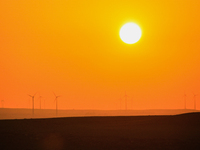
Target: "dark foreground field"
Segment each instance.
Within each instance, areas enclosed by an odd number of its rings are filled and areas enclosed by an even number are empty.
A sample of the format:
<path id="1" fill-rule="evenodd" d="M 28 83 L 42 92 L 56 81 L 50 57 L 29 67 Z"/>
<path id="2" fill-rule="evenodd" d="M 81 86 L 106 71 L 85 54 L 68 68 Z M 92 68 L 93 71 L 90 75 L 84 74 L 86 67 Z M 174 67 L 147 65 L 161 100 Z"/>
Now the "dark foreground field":
<path id="1" fill-rule="evenodd" d="M 171 116 L 152 116 L 106 117 L 83 117 L 65 118 L 43 119 L 6 120 L 0 120 L 0 150 L 31 150 L 35 149 L 42 150 L 127 150 L 139 150 L 143 149 L 148 150 L 164 149 L 175 150 L 191 150 L 200 149 L 200 113 L 192 113 L 188 114 Z"/>

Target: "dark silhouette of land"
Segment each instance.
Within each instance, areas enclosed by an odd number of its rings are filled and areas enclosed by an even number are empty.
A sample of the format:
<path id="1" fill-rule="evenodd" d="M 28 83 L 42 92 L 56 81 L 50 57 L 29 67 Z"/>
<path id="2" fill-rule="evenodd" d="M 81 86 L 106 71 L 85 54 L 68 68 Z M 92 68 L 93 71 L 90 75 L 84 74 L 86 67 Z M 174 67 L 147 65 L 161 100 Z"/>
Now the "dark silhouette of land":
<path id="1" fill-rule="evenodd" d="M 187 150 L 189 149 L 194 150 L 200 148 L 200 115 L 199 111 L 194 113 L 190 113 L 178 115 L 160 116 L 136 116 L 88 117 L 76 117 L 60 118 L 38 119 L 0 120 L 0 150 L 11 150 L 15 149 L 22 150 L 155 150 L 159 149 L 180 150 Z"/>

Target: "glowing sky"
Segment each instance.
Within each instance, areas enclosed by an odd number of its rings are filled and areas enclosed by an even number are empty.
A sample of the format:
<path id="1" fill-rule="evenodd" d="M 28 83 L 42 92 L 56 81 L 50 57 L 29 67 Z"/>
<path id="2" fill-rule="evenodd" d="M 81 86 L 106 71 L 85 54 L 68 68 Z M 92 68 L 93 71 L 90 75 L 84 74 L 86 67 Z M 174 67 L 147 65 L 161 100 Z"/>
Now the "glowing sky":
<path id="1" fill-rule="evenodd" d="M 121 108 L 125 107 L 123 96 L 126 90 L 128 97 L 128 109 L 169 108 L 184 108 L 184 100 L 183 102 L 184 91 L 187 95 L 187 108 L 193 108 L 193 92 L 199 95 L 200 83 L 200 41 L 200 8 L 200 0 L 167 0 L 163 1 L 153 0 L 142 0 L 138 1 L 130 0 L 106 0 L 98 1 L 86 0 L 82 1 L 66 0 L 0 0 L 0 100 L 4 100 L 4 107 L 14 107 L 25 108 L 30 107 L 30 97 L 26 94 L 33 94 L 38 91 L 35 100 L 35 106 L 39 109 L 39 95 L 43 96 L 45 100 L 45 108 L 55 108 L 54 96 L 52 91 L 61 96 L 59 99 L 59 108 L 66 109 L 120 109 L 120 96 L 123 100 Z M 130 45 L 123 43 L 119 36 L 119 30 L 126 22 L 135 22 L 142 28 L 142 37 L 136 44 Z M 200 97 L 197 96 L 197 108 L 200 109 Z"/>

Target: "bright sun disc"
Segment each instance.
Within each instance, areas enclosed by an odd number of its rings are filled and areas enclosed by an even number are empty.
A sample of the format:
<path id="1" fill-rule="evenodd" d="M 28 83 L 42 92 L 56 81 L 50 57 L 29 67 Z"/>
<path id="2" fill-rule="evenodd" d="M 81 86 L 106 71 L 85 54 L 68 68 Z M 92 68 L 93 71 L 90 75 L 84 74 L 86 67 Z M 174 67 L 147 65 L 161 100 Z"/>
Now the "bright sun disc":
<path id="1" fill-rule="evenodd" d="M 120 30 L 120 37 L 122 41 L 128 44 L 132 44 L 137 42 L 141 38 L 141 34 L 142 34 L 140 27 L 136 24 L 134 23 L 128 23 L 124 25 L 123 25 Z"/>

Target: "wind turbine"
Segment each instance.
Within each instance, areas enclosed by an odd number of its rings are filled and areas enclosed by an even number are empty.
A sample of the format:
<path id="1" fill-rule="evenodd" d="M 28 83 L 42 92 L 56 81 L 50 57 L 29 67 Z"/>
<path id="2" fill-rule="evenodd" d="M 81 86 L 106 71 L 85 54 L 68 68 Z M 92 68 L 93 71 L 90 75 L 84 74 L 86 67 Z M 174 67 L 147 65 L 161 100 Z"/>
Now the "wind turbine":
<path id="1" fill-rule="evenodd" d="M 125 96 L 124 94 L 125 102 L 125 108 L 127 111 L 127 99 L 128 95 L 126 94 L 126 90 L 125 92 Z"/>
<path id="2" fill-rule="evenodd" d="M 61 96 L 57 96 L 53 91 L 55 97 L 56 107 L 56 117 L 58 113 L 57 114 L 58 108 L 58 97 L 59 97 Z"/>
<path id="3" fill-rule="evenodd" d="M 3 109 L 4 107 L 4 100 L 1 100 L 2 106 Z"/>
<path id="4" fill-rule="evenodd" d="M 32 114 L 34 117 L 34 98 L 36 94 L 36 93 L 33 95 L 27 95 L 30 96 L 32 99 Z"/>
<path id="5" fill-rule="evenodd" d="M 196 110 L 196 97 L 197 95 L 193 93 L 194 97 L 193 95 L 194 101 L 194 110 Z"/>
<path id="6" fill-rule="evenodd" d="M 186 98 L 187 96 L 184 92 L 184 107 L 186 110 Z"/>

